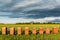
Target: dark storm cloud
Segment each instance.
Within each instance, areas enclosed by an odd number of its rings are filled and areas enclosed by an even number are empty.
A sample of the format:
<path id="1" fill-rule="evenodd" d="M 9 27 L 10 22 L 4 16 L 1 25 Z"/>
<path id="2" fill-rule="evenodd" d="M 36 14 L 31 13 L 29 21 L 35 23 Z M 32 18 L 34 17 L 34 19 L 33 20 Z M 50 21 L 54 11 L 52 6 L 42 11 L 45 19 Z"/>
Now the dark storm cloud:
<path id="1" fill-rule="evenodd" d="M 8 15 L 4 15 L 4 14 L 3 15 L 0 15 L 0 16 L 5 16 L 10 18 L 27 18 L 28 19 L 28 18 L 32 18 L 32 19 L 38 19 L 38 18 L 50 17 L 50 16 L 55 16 L 56 17 L 56 16 L 60 16 L 60 6 L 59 6 L 59 0 L 36 0 L 36 1 L 35 0 L 5 0 L 6 1 L 2 0 L 0 1 L 1 4 L 0 4 L 0 12 L 8 12 L 9 13 L 12 13 Z M 27 11 L 24 11 L 24 10 L 27 10 Z M 29 10 L 31 8 L 31 10 Z M 49 7 L 52 6 L 52 7 Z M 36 7 L 37 7 L 37 8 Z M 40 7 L 40 8 L 39 8 Z M 54 8 L 55 7 L 55 8 Z M 35 9 L 36 8 L 36 9 Z M 52 9 L 51 8 L 52 8 Z M 28 10 L 27 9 L 28 9 Z"/>
<path id="2" fill-rule="evenodd" d="M 36 19 L 40 18 L 49 17 L 53 16 L 56 17 L 60 16 L 60 8 L 56 8 L 52 10 L 45 10 L 47 9 L 41 10 L 36 10 L 26 11 L 25 13 L 25 11 L 21 13 L 22 12 L 14 12 L 11 14 L 12 15 L 8 17 L 15 18 L 20 18 L 18 17 L 29 18 Z M 30 14 L 32 15 L 29 15 Z M 33 14 L 34 14 L 34 15 L 33 16 Z"/>
<path id="3" fill-rule="evenodd" d="M 53 16 L 56 17 L 56 16 L 60 16 L 60 8 L 55 8 L 57 9 L 49 10 L 41 10 L 43 11 L 39 10 L 41 11 L 37 10 L 33 10 L 25 13 L 30 14 L 37 14 L 35 15 L 30 15 L 26 17 L 35 18 L 40 18 Z"/>

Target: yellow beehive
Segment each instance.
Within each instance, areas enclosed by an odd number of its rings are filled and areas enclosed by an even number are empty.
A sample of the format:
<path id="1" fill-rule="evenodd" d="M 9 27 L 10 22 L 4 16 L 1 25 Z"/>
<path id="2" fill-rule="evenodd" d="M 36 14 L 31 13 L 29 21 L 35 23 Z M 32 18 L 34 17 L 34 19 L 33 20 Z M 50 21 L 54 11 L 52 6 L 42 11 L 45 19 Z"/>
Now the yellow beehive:
<path id="1" fill-rule="evenodd" d="M 46 28 L 46 34 L 50 34 L 50 29 L 48 28 Z"/>
<path id="2" fill-rule="evenodd" d="M 60 32 L 60 28 L 58 28 L 59 34 Z"/>
<path id="3" fill-rule="evenodd" d="M 52 32 L 55 34 L 59 33 L 58 32 L 58 28 L 54 28 L 56 27 L 52 28 Z"/>
<path id="4" fill-rule="evenodd" d="M 27 26 L 25 29 L 25 35 L 28 35 L 29 33 L 29 28 Z"/>
<path id="5" fill-rule="evenodd" d="M 10 35 L 14 35 L 14 28 L 12 28 L 14 27 L 10 28 Z"/>
<path id="6" fill-rule="evenodd" d="M 5 35 L 6 35 L 7 29 L 6 27 L 2 27 L 2 34 Z"/>
<path id="7" fill-rule="evenodd" d="M 39 28 L 39 33 L 42 34 L 43 34 L 44 31 L 43 28 Z"/>
<path id="8" fill-rule="evenodd" d="M 20 27 L 18 27 L 17 31 L 18 35 L 21 35 L 22 31 L 22 28 Z"/>
<path id="9" fill-rule="evenodd" d="M 34 27 L 32 30 L 32 34 L 36 34 L 36 29 Z"/>

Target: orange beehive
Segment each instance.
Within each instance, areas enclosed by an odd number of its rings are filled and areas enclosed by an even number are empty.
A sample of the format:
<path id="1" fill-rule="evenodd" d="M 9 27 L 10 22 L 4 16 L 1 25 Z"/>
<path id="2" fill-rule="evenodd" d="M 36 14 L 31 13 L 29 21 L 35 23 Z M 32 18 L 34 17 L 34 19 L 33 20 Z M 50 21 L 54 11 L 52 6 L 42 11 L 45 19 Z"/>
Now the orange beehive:
<path id="1" fill-rule="evenodd" d="M 46 34 L 50 34 L 50 29 L 48 28 L 46 28 Z"/>
<path id="2" fill-rule="evenodd" d="M 10 35 L 14 35 L 14 28 L 12 28 L 14 27 L 10 28 Z"/>
<path id="3" fill-rule="evenodd" d="M 2 34 L 5 35 L 6 35 L 7 29 L 6 27 L 2 27 Z"/>
<path id="4" fill-rule="evenodd" d="M 54 28 L 56 27 L 52 28 L 52 32 L 55 34 L 59 33 L 58 32 L 58 28 Z"/>
<path id="5" fill-rule="evenodd" d="M 42 34 L 43 34 L 44 31 L 43 28 L 39 28 L 39 33 Z"/>
<path id="6" fill-rule="evenodd" d="M 34 27 L 32 30 L 32 34 L 36 34 L 36 29 Z"/>
<path id="7" fill-rule="evenodd" d="M 25 35 L 28 35 L 29 33 L 29 28 L 27 26 L 25 29 Z"/>
<path id="8" fill-rule="evenodd" d="M 17 31 L 18 35 L 21 35 L 22 31 L 22 28 L 20 27 L 18 27 Z"/>
<path id="9" fill-rule="evenodd" d="M 60 34 L 60 27 L 58 30 Z"/>

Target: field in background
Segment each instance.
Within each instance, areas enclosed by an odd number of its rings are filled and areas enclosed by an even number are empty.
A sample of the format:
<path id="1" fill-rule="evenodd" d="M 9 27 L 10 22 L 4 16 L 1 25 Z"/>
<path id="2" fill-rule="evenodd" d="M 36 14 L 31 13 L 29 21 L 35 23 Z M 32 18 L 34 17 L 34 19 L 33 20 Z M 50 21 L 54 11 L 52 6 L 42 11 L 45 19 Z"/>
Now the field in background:
<path id="1" fill-rule="evenodd" d="M 45 28 L 43 29 L 48 28 L 53 29 L 51 28 L 55 27 L 59 28 L 60 26 L 60 24 L 0 24 L 0 31 L 2 27 L 7 27 L 8 31 L 10 27 L 14 27 L 16 29 L 18 27 L 22 27 L 23 31 L 25 27 L 29 27 L 30 30 L 33 30 L 31 29 L 35 27 L 37 29 L 40 27 Z"/>
<path id="2" fill-rule="evenodd" d="M 38 34 L 34 35 L 32 34 L 25 36 L 27 35 L 8 35 L 10 34 L 6 35 L 1 35 L 0 33 L 0 40 L 60 40 L 60 33 L 59 33 L 55 35 L 52 33 L 49 35 L 44 34 L 42 35 Z M 33 30 L 31 29 L 35 27 L 37 29 L 40 27 L 45 28 L 43 29 L 48 28 L 52 29 L 54 27 L 60 28 L 60 24 L 0 24 L 0 32 L 2 27 L 7 27 L 8 31 L 10 29 L 8 28 L 14 27 L 16 31 L 18 27 L 22 27 L 23 31 L 25 27 L 29 27 L 30 30 Z"/>

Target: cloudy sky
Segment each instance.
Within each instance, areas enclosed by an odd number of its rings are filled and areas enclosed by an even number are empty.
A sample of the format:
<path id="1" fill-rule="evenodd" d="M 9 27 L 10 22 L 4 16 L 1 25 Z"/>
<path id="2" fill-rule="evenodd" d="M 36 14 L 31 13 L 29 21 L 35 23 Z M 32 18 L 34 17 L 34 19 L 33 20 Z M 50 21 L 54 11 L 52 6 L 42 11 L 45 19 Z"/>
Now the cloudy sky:
<path id="1" fill-rule="evenodd" d="M 31 21 L 44 23 L 42 22 L 51 22 L 49 21 L 54 22 L 60 22 L 60 0 L 0 0 L 0 23 L 11 23 L 24 22 L 30 22 Z"/>

